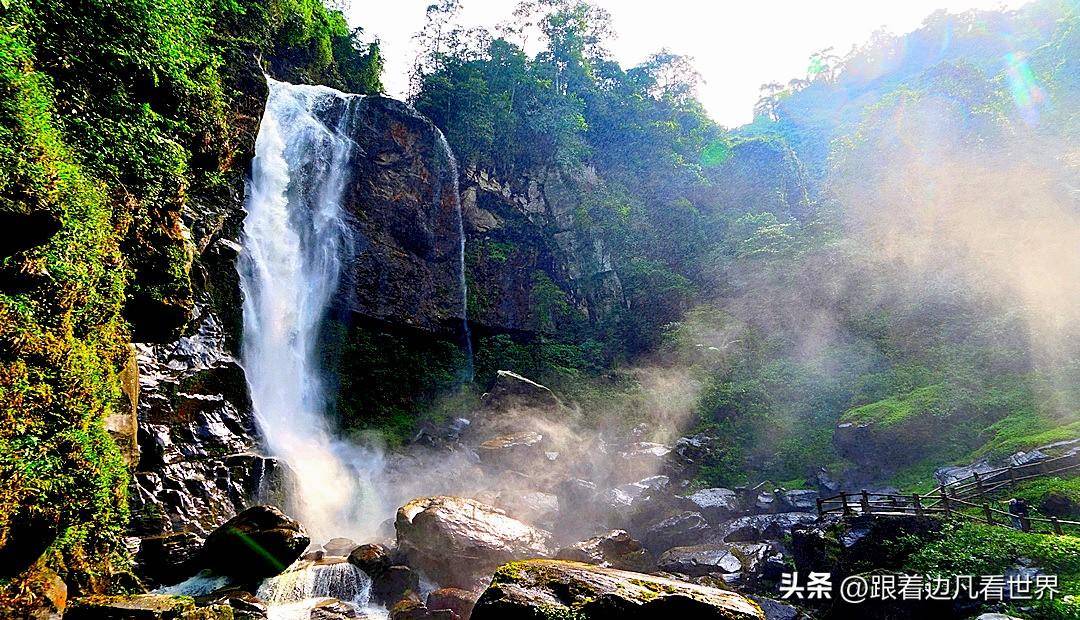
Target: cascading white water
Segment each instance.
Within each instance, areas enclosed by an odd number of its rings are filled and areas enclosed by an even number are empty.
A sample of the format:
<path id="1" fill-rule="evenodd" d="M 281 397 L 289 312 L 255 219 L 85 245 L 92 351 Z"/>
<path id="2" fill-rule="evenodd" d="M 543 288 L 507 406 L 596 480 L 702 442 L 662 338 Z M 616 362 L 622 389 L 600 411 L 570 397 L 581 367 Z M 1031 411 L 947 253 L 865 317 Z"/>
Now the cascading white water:
<path id="1" fill-rule="evenodd" d="M 321 600 L 331 598 L 345 602 L 364 612 L 362 617 L 370 619 L 386 617 L 385 610 L 369 605 L 371 580 L 363 571 L 348 562 L 343 561 L 331 564 L 320 564 L 302 563 L 279 575 L 263 582 L 256 595 L 268 604 L 268 620 L 308 620 L 311 608 Z"/>
<path id="2" fill-rule="evenodd" d="M 351 243 L 340 201 L 349 176 L 349 161 L 354 146 L 346 130 L 360 97 L 323 87 L 295 85 L 269 80 L 269 95 L 257 140 L 248 192 L 240 263 L 244 332 L 242 357 L 258 425 L 271 453 L 284 461 L 295 475 L 291 509 L 316 540 L 356 533 L 356 515 L 362 510 L 361 473 L 352 465 L 351 450 L 334 439 L 324 415 L 326 406 L 316 348 L 320 324 L 339 282 L 343 258 Z"/>
<path id="3" fill-rule="evenodd" d="M 464 219 L 460 197 L 457 161 L 443 133 L 436 128 L 439 145 L 448 168 L 451 195 L 455 206 L 457 229 L 459 237 L 459 249 L 458 274 L 461 303 L 463 337 L 466 356 L 465 381 L 472 381 L 475 375 L 474 366 L 474 355 L 468 313 L 468 290 L 466 274 L 466 238 L 464 228 Z"/>

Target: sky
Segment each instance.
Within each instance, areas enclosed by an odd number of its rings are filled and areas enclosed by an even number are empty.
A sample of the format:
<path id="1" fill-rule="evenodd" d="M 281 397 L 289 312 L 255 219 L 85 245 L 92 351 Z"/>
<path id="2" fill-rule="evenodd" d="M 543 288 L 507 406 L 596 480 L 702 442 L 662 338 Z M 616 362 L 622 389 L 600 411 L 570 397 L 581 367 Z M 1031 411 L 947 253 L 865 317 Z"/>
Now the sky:
<path id="1" fill-rule="evenodd" d="M 698 96 L 712 117 L 724 126 L 733 127 L 750 122 L 761 84 L 805 76 L 810 54 L 831 46 L 841 55 L 882 27 L 896 34 L 915 30 L 927 16 L 939 9 L 960 12 L 974 8 L 990 9 L 1017 8 L 1025 0 L 776 0 L 767 1 L 697 0 L 591 0 L 611 13 L 616 37 L 608 47 L 623 67 L 632 67 L 663 48 L 691 57 L 704 82 Z M 351 24 L 380 39 L 386 63 L 383 81 L 389 95 L 400 98 L 406 95 L 410 70 L 416 55 L 416 43 L 412 36 L 424 26 L 426 8 L 433 0 L 351 0 L 347 13 Z M 463 0 L 462 26 L 482 26 L 492 28 L 509 18 L 517 0 Z"/>

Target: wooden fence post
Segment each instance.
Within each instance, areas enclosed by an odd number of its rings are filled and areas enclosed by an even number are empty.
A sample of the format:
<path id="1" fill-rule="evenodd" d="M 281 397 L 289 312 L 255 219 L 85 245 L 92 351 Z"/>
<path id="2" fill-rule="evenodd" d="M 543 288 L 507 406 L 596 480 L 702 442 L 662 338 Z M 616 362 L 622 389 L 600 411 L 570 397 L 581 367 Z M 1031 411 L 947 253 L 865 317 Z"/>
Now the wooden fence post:
<path id="1" fill-rule="evenodd" d="M 851 509 L 848 503 L 847 493 L 842 491 L 840 495 L 842 503 L 842 511 L 845 516 L 849 516 L 852 514 Z"/>
<path id="2" fill-rule="evenodd" d="M 820 497 L 816 499 L 817 510 L 820 517 L 824 514 L 823 509 L 823 501 Z"/>
<path id="3" fill-rule="evenodd" d="M 1016 480 L 1016 476 L 1014 467 L 1010 466 L 1008 467 L 1009 479 L 1010 485 L 1015 485 Z"/>
<path id="4" fill-rule="evenodd" d="M 996 524 L 993 517 L 993 513 L 988 502 L 983 504 L 984 515 L 986 519 L 988 524 L 992 525 Z"/>
<path id="5" fill-rule="evenodd" d="M 923 508 L 921 502 L 920 497 L 918 493 L 914 493 L 912 494 L 914 506 L 915 507 L 916 515 L 921 516 L 923 515 Z"/>
<path id="6" fill-rule="evenodd" d="M 863 514 L 868 514 L 871 512 L 871 508 L 869 502 L 868 492 L 864 489 L 861 492 L 861 497 L 860 501 Z"/>
<path id="7" fill-rule="evenodd" d="M 943 486 L 941 489 L 941 502 L 946 516 L 950 515 L 950 507 L 948 493 L 946 487 Z"/>
<path id="8" fill-rule="evenodd" d="M 983 495 L 983 484 L 980 476 L 978 472 L 973 472 L 976 484 L 977 491 L 978 495 Z"/>
<path id="9" fill-rule="evenodd" d="M 1054 533 L 1058 535 L 1062 535 L 1063 533 L 1061 525 L 1057 518 L 1055 516 L 1051 516 L 1050 519 L 1053 529 Z"/>

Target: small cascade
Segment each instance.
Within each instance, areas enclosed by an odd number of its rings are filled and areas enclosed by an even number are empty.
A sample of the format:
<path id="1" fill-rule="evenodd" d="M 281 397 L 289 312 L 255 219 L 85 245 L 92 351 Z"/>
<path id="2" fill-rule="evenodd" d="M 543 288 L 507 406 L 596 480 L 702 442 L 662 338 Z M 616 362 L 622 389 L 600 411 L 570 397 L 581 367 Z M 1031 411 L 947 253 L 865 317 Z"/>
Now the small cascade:
<path id="1" fill-rule="evenodd" d="M 450 188 L 455 209 L 459 239 L 458 277 L 461 302 L 463 341 L 466 355 L 466 366 L 463 379 L 467 382 L 473 380 L 475 374 L 474 363 L 474 355 L 471 330 L 468 315 L 468 288 L 466 274 L 466 238 L 464 228 L 464 219 L 461 204 L 457 161 L 443 133 L 436 128 L 440 148 L 449 168 Z"/>
<path id="2" fill-rule="evenodd" d="M 361 613 L 359 617 L 372 619 L 385 618 L 386 611 L 370 603 L 371 580 L 368 575 L 352 564 L 343 560 L 330 563 L 301 561 L 282 574 L 264 581 L 257 591 L 257 596 L 268 604 L 268 620 L 307 620 L 313 607 L 329 598 L 336 599 L 351 606 Z"/>

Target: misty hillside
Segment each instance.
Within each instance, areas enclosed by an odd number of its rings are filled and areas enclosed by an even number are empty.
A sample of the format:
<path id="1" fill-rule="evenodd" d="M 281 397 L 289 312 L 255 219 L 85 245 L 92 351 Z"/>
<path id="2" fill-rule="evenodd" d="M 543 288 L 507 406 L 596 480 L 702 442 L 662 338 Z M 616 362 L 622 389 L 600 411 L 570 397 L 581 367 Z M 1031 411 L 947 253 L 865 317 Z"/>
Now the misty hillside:
<path id="1" fill-rule="evenodd" d="M 385 96 L 379 34 L 364 29 L 364 7 L 316 0 L 0 0 L 0 618 L 269 620 L 667 617 L 806 618 L 1080 618 L 1080 49 L 1080 8 L 1074 0 L 1037 0 L 1015 10 L 932 13 L 913 33 L 878 32 L 850 50 L 823 49 L 790 82 L 763 84 L 752 124 L 724 128 L 702 106 L 694 59 L 661 49 L 638 66 L 622 66 L 609 49 L 619 22 L 603 9 L 580 0 L 521 1 L 508 22 L 491 29 L 462 26 L 462 0 L 441 0 L 428 6 L 405 101 Z M 781 584 L 790 574 L 1056 577 L 1058 597 L 1008 595 L 848 602 L 784 597 Z"/>

